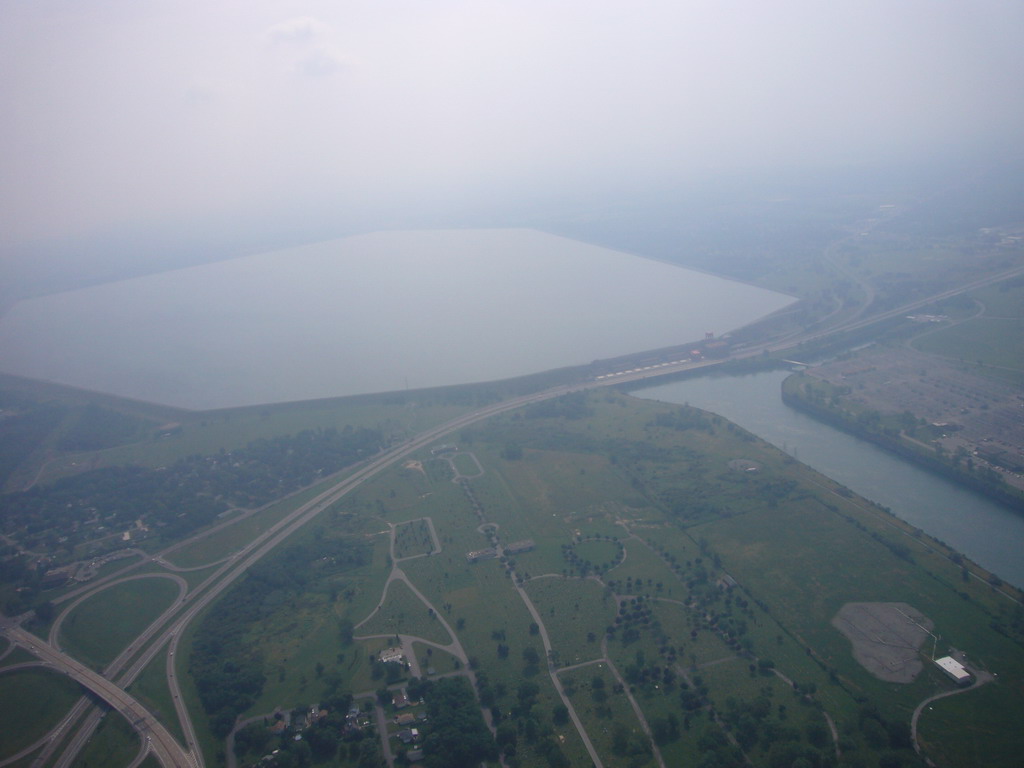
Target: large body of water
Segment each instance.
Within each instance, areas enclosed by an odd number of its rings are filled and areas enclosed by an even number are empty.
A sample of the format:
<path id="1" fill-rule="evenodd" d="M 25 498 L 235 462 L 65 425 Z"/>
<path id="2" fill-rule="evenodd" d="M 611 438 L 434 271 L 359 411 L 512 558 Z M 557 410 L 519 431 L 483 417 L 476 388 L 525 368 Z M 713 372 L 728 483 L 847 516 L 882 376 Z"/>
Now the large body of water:
<path id="1" fill-rule="evenodd" d="M 1024 588 L 1024 517 L 986 498 L 947 481 L 881 449 L 813 419 L 783 404 L 780 385 L 789 372 L 774 371 L 743 376 L 698 378 L 634 391 L 636 396 L 682 404 L 688 404 L 718 413 L 784 450 L 826 476 L 835 479 L 862 496 L 890 508 L 895 515 L 943 541 L 1008 582 Z"/>
<path id="2" fill-rule="evenodd" d="M 691 341 L 738 328 L 793 302 L 791 297 L 647 259 L 531 230 L 453 230 L 377 233 L 237 259 L 33 299 L 16 305 L 0 322 L 0 371 L 161 403 L 199 409 L 296 400 L 502 379 Z"/>

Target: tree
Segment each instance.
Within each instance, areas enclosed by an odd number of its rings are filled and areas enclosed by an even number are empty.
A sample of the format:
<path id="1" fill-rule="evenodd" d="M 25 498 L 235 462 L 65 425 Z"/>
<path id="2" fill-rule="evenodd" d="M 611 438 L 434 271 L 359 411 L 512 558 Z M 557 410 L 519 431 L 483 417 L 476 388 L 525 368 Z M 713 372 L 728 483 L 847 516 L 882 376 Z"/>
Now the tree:
<path id="1" fill-rule="evenodd" d="M 555 725 L 565 725 L 569 720 L 569 712 L 567 707 L 563 704 L 558 704 L 553 707 L 552 712 L 552 720 Z"/>

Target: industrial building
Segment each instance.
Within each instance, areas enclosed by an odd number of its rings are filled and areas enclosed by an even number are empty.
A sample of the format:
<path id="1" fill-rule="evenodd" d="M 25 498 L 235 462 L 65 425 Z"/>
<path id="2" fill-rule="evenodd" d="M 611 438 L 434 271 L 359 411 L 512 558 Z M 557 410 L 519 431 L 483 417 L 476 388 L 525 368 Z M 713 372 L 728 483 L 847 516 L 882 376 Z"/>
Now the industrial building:
<path id="1" fill-rule="evenodd" d="M 948 676 L 958 684 L 963 686 L 968 685 L 973 682 L 973 678 L 969 671 L 959 662 L 949 656 L 946 656 L 935 660 L 935 664 Z"/>

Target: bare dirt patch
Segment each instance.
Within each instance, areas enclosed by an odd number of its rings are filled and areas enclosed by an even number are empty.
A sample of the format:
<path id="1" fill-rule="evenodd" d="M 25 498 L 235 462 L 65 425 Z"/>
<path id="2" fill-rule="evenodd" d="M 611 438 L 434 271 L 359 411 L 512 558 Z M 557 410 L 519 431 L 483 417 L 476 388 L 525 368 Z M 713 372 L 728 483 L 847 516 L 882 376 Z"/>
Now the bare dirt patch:
<path id="1" fill-rule="evenodd" d="M 408 460 L 403 464 L 403 468 L 406 469 L 420 472 L 421 474 L 426 475 L 422 462 L 415 460 Z"/>
<path id="2" fill-rule="evenodd" d="M 919 651 L 933 627 L 932 621 L 906 603 L 849 603 L 844 605 L 833 619 L 831 623 L 851 641 L 853 657 L 875 677 L 889 682 L 910 683 L 924 668 Z"/>
<path id="3" fill-rule="evenodd" d="M 743 458 L 738 458 L 729 461 L 728 465 L 731 470 L 738 472 L 744 472 L 752 474 L 759 472 L 761 468 L 760 464 L 751 460 Z"/>

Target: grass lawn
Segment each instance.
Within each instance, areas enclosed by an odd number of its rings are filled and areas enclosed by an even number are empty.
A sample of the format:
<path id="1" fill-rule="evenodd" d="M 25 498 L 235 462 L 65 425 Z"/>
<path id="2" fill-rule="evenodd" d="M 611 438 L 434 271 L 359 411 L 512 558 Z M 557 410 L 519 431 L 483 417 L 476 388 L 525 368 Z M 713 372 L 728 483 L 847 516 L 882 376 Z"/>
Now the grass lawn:
<path id="1" fill-rule="evenodd" d="M 936 701 L 922 712 L 919 722 L 920 737 L 931 753 L 940 756 L 940 765 L 986 765 L 994 761 L 1009 765 L 1021 759 L 1020 747 L 1013 739 L 1007 739 L 1007 734 L 1020 733 L 1020 714 L 1024 709 L 1024 701 L 1020 689 L 1014 690 L 1011 686 L 1001 682 L 994 682 L 975 690 Z M 993 745 L 997 746 L 998 752 L 993 753 Z"/>
<path id="2" fill-rule="evenodd" d="M 620 594 L 649 594 L 653 596 L 681 597 L 682 588 L 672 571 L 650 547 L 647 543 L 636 538 L 630 538 L 623 541 L 626 552 L 624 561 L 607 572 L 605 582 L 614 582 L 616 591 Z M 637 535 L 650 536 L 656 539 L 660 536 L 660 532 L 641 530 Z M 656 586 L 662 583 L 662 590 L 658 591 Z"/>
<path id="3" fill-rule="evenodd" d="M 302 430 L 334 427 L 340 430 L 346 426 L 380 428 L 393 439 L 403 439 L 466 412 L 471 406 L 421 405 L 372 403 L 363 398 L 312 401 L 194 413 L 181 412 L 175 419 L 182 425 L 180 431 L 167 437 L 154 436 L 146 441 L 87 454 L 77 454 L 67 458 L 65 462 L 89 460 L 98 466 L 119 466 L 128 463 L 154 467 L 165 466 L 191 455 L 212 455 L 220 451 L 240 448 L 257 439 L 296 434 Z M 60 462 L 52 462 L 41 481 L 46 482 L 69 472 Z"/>
<path id="4" fill-rule="evenodd" d="M 421 643 L 413 643 L 414 652 L 420 664 L 423 675 L 428 676 L 427 668 L 434 668 L 434 675 L 444 675 L 462 669 L 461 665 L 453 655 Z"/>
<path id="5" fill-rule="evenodd" d="M 418 519 L 397 525 L 394 532 L 395 544 L 395 558 L 402 559 L 418 555 L 434 553 L 434 546 L 427 518 Z"/>
<path id="6" fill-rule="evenodd" d="M 599 754 L 607 757 L 610 765 L 628 765 L 642 768 L 656 764 L 650 751 L 649 742 L 625 694 L 615 690 L 617 681 L 607 665 L 600 663 L 560 674 L 560 681 L 572 691 L 570 698 L 575 709 Z"/>
<path id="7" fill-rule="evenodd" d="M 456 469 L 462 476 L 472 477 L 480 473 L 481 469 L 474 460 L 473 456 L 466 453 L 458 453 L 452 459 Z"/>
<path id="8" fill-rule="evenodd" d="M 26 649 L 20 647 L 16 647 L 6 656 L 0 662 L 0 669 L 10 666 L 26 662 L 36 661 L 38 659 Z"/>
<path id="9" fill-rule="evenodd" d="M 179 594 L 179 587 L 174 581 L 165 578 L 147 577 L 115 584 L 83 602 L 70 613 L 62 624 L 60 642 L 70 653 L 96 669 L 101 669 L 111 662 L 124 648 L 165 610 Z"/>
<path id="10" fill-rule="evenodd" d="M 1024 327 L 1024 320 L 1019 317 L 1005 318 L 980 317 L 924 336 L 914 343 L 914 347 L 922 351 L 973 364 L 979 362 L 985 365 L 1012 368 L 1018 371 L 1024 370 L 1024 351 L 1020 342 Z"/>
<path id="11" fill-rule="evenodd" d="M 165 559 L 178 567 L 190 568 L 218 561 L 238 550 L 276 522 L 337 482 L 337 479 L 328 479 L 283 500 L 267 507 L 252 515 L 224 528 L 214 532 L 170 553 Z"/>
<path id="12" fill-rule="evenodd" d="M 0 675 L 0 721 L 5 725 L 0 731 L 0 756 L 8 756 L 16 753 L 40 739 L 60 721 L 82 693 L 78 685 L 63 675 L 43 669 L 24 669 Z"/>
<path id="13" fill-rule="evenodd" d="M 356 629 L 357 636 L 384 635 L 411 635 L 443 645 L 450 643 L 451 639 L 444 627 L 429 611 L 427 607 L 403 581 L 394 581 L 389 584 L 386 599 L 380 610 L 367 621 Z"/>
<path id="14" fill-rule="evenodd" d="M 600 641 L 602 629 L 613 621 L 616 608 L 615 601 L 600 584 L 593 580 L 569 579 L 558 577 L 546 577 L 531 580 L 525 584 L 525 588 L 543 620 L 560 664 L 571 665 L 593 660 L 601 657 Z"/>

